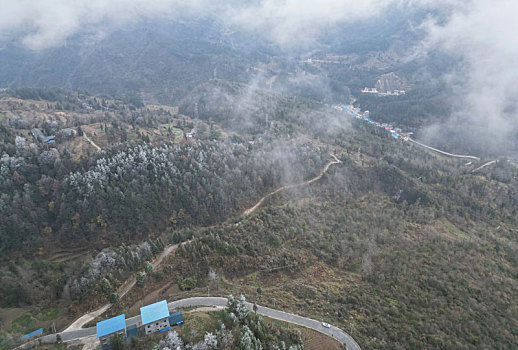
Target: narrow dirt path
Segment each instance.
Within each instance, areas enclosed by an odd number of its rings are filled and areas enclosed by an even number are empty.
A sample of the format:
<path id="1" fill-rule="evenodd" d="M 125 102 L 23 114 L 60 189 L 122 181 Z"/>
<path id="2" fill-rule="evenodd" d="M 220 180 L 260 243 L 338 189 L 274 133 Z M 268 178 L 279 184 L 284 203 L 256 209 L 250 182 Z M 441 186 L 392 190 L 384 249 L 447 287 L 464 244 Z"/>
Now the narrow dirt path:
<path id="1" fill-rule="evenodd" d="M 86 314 L 85 314 L 72 323 L 69 327 L 64 330 L 64 332 L 67 332 L 81 329 L 84 325 L 100 316 L 100 315 L 108 310 L 112 305 L 111 303 L 107 303 L 99 308 Z M 163 251 L 152 261 L 152 264 L 154 269 L 160 265 L 167 256 L 177 249 L 180 244 L 176 244 L 165 247 Z M 136 277 L 134 276 L 128 280 L 119 288 L 118 292 L 121 298 L 127 294 L 134 286 L 136 283 Z"/>
<path id="2" fill-rule="evenodd" d="M 103 150 L 87 136 L 86 132 L 83 132 L 83 135 L 84 137 L 87 141 L 88 142 L 99 151 Z"/>
<path id="3" fill-rule="evenodd" d="M 279 188 L 274 191 L 269 193 L 264 196 L 251 208 L 247 209 L 243 212 L 242 216 L 247 216 L 251 214 L 257 210 L 262 204 L 266 199 L 284 190 L 298 187 L 310 184 L 314 182 L 319 180 L 328 170 L 331 165 L 341 163 L 341 162 L 334 154 L 329 154 L 335 159 L 329 162 L 320 172 L 317 176 L 307 181 L 297 184 L 284 186 Z"/>

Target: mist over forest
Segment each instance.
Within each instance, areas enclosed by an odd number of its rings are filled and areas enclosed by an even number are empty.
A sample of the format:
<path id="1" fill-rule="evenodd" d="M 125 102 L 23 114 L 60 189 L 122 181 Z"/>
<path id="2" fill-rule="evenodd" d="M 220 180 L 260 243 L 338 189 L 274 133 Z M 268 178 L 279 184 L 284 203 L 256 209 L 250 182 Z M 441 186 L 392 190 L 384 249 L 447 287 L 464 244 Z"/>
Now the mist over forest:
<path id="1" fill-rule="evenodd" d="M 511 0 L 366 0 L 280 1 L 266 0 L 196 1 L 162 0 L 0 1 L 0 349 L 13 349 L 25 342 L 36 348 L 101 347 L 98 338 L 78 336 L 70 331 L 94 332 L 97 323 L 117 315 L 137 316 L 141 306 L 165 299 L 170 302 L 195 296 L 229 297 L 225 310 L 184 312 L 185 323 L 161 335 L 138 337 L 127 342 L 111 338 L 113 349 L 445 349 L 515 348 L 518 343 L 517 217 L 518 209 L 518 38 L 518 4 Z M 256 304 L 310 318 L 315 325 L 302 327 L 254 310 Z M 41 328 L 41 338 L 20 338 Z"/>

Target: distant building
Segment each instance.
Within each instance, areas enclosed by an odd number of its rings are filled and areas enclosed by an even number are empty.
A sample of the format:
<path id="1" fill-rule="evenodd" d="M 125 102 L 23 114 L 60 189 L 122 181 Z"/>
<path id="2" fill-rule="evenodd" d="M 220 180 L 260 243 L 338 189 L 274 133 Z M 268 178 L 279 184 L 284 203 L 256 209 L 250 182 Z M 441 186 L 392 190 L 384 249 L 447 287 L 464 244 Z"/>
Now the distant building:
<path id="1" fill-rule="evenodd" d="M 196 134 L 197 132 L 196 128 L 193 128 L 190 132 L 186 134 L 187 139 L 188 138 L 193 138 Z"/>
<path id="2" fill-rule="evenodd" d="M 166 299 L 165 300 L 149 305 L 140 308 L 142 324 L 145 330 L 146 335 L 157 332 L 162 332 L 170 329 L 169 318 L 170 315 Z"/>
<path id="3" fill-rule="evenodd" d="M 31 128 L 31 133 L 34 138 L 38 141 L 43 142 L 43 141 L 45 137 L 41 129 L 39 128 L 33 128 L 32 130 Z"/>
<path id="4" fill-rule="evenodd" d="M 31 131 L 32 134 L 35 139 L 40 142 L 49 144 L 55 142 L 55 135 L 49 136 L 45 136 L 40 128 L 35 128 L 31 129 Z"/>
<path id="5" fill-rule="evenodd" d="M 54 143 L 55 141 L 55 135 L 51 135 L 53 136 L 49 136 L 45 137 L 43 142 L 49 144 Z"/>
<path id="6" fill-rule="evenodd" d="M 111 348 L 110 339 L 111 337 L 117 334 L 121 335 L 123 339 L 126 339 L 126 322 L 125 315 L 124 314 L 117 316 L 97 323 L 96 332 L 97 337 L 101 344 L 103 350 Z"/>
<path id="7" fill-rule="evenodd" d="M 378 93 L 377 88 L 370 88 L 366 87 L 360 92 L 365 93 L 375 94 Z"/>

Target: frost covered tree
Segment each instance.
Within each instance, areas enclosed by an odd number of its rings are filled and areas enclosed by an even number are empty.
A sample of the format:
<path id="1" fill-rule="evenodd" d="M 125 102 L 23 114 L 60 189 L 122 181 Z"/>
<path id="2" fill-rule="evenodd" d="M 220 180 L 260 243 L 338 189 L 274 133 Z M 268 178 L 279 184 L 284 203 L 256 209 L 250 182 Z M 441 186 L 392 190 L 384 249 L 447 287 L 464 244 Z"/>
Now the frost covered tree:
<path id="1" fill-rule="evenodd" d="M 303 347 L 300 345 L 291 345 L 288 350 L 303 350 Z"/>
<path id="2" fill-rule="evenodd" d="M 111 284 L 107 278 L 103 278 L 101 281 L 100 286 L 102 292 L 106 294 L 110 293 L 113 289 L 113 288 Z"/>
<path id="3" fill-rule="evenodd" d="M 262 346 L 259 340 L 255 337 L 253 333 L 248 326 L 244 325 L 243 328 L 239 338 L 239 341 L 237 345 L 237 349 L 240 350 L 262 350 Z"/>
<path id="4" fill-rule="evenodd" d="M 217 339 L 220 346 L 220 348 L 225 349 L 231 345 L 233 341 L 233 335 L 231 330 L 227 330 L 225 324 L 222 323 L 220 328 L 216 333 Z"/>
<path id="5" fill-rule="evenodd" d="M 20 136 L 16 136 L 15 140 L 15 144 L 18 149 L 22 149 L 25 148 L 25 144 L 26 140 L 25 138 Z"/>
<path id="6" fill-rule="evenodd" d="M 120 269 L 126 271 L 133 271 L 142 266 L 142 262 L 151 258 L 152 256 L 150 244 L 147 241 L 137 246 L 122 246 L 115 248 L 106 249 L 97 254 L 93 259 L 88 262 L 83 266 L 81 274 L 71 283 L 71 290 L 73 298 L 77 299 L 93 288 L 100 279 L 112 272 Z"/>
<path id="7" fill-rule="evenodd" d="M 153 265 L 148 261 L 146 261 L 144 267 L 146 273 L 149 274 L 153 271 Z"/>
<path id="8" fill-rule="evenodd" d="M 145 272 L 141 272 L 141 271 L 137 273 L 136 279 L 136 283 L 139 287 L 143 287 L 145 284 L 147 280 L 147 276 Z"/>
<path id="9" fill-rule="evenodd" d="M 215 289 L 219 289 L 219 278 L 216 272 L 211 268 L 210 267 L 208 274 L 209 288 Z"/>
<path id="10" fill-rule="evenodd" d="M 216 350 L 218 345 L 217 336 L 210 332 L 209 332 L 205 334 L 204 338 L 204 342 L 208 350 Z"/>
<path id="11" fill-rule="evenodd" d="M 216 335 L 213 334 L 209 332 L 205 334 L 204 339 L 204 340 L 200 342 L 193 345 L 191 349 L 194 350 L 216 350 L 218 347 L 218 343 Z"/>
<path id="12" fill-rule="evenodd" d="M 184 348 L 184 344 L 178 333 L 175 331 L 171 331 L 169 332 L 168 332 L 165 338 L 159 342 L 159 349 L 166 350 L 164 349 L 177 350 L 181 350 Z"/>
<path id="13" fill-rule="evenodd" d="M 228 298 L 228 299 L 227 305 L 229 312 L 235 314 L 239 321 L 243 323 L 247 318 L 249 316 L 250 312 L 246 304 L 246 299 L 244 295 L 241 295 L 239 299 L 235 299 L 231 294 Z"/>

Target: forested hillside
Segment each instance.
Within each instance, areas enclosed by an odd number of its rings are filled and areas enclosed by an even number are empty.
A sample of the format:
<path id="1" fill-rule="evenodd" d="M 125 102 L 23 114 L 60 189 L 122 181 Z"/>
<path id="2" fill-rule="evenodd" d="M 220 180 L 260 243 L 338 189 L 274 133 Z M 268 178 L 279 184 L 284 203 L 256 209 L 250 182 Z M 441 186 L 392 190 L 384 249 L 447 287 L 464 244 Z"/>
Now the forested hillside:
<path id="1" fill-rule="evenodd" d="M 226 282 L 226 288 L 244 291 L 262 303 L 284 307 L 308 315 L 331 319 L 359 339 L 363 347 L 371 349 L 424 348 L 513 348 L 518 336 L 514 326 L 518 313 L 515 302 L 518 289 L 515 270 L 518 261 L 515 243 L 518 228 L 516 214 L 518 200 L 514 175 L 518 170 L 503 163 L 481 177 L 463 173 L 458 162 L 436 157 L 406 145 L 399 145 L 371 137 L 355 140 L 362 148 L 363 167 L 354 152 L 342 156 L 343 164 L 333 168 L 323 180 L 305 189 L 280 195 L 255 215 L 234 225 L 207 229 L 203 232 L 188 230 L 184 234 L 198 237 L 182 247 L 172 266 L 182 275 L 205 280 L 210 269 L 218 271 Z"/>
<path id="2" fill-rule="evenodd" d="M 69 89 L 87 91 L 91 94 L 103 94 L 118 97 L 136 97 L 150 103 L 161 103 L 170 104 L 178 101 L 197 85 L 212 78 L 216 69 L 218 76 L 225 79 L 245 80 L 248 76 L 246 68 L 263 60 L 255 55 L 257 48 L 241 39 L 240 35 L 225 36 L 220 33 L 225 31 L 215 23 L 200 20 L 189 23 L 143 23 L 118 30 L 110 31 L 105 36 L 98 36 L 87 33 L 76 36 L 67 47 L 50 48 L 35 52 L 14 44 L 7 44 L 0 52 L 0 63 L 7 68 L 0 71 L 0 87 L 18 88 L 27 87 L 51 87 L 56 86 Z"/>
<path id="3" fill-rule="evenodd" d="M 343 113 L 339 113 L 328 106 L 310 99 L 283 95 L 274 91 L 254 86 L 220 80 L 212 80 L 197 87 L 182 101 L 179 107 L 179 112 L 196 119 L 213 121 L 232 131 L 253 135 L 266 133 L 276 135 L 286 135 L 291 136 L 299 134 L 331 140 L 338 134 L 349 128 L 349 121 Z"/>
<path id="4" fill-rule="evenodd" d="M 66 145 L 56 147 L 38 144 L 18 135 L 14 143 L 12 134 L 5 132 L 3 142 L 4 152 L 1 159 L 1 251 L 5 258 L 13 251 L 29 253 L 40 247 L 58 243 L 65 246 L 86 244 L 100 245 L 143 238 L 168 226 L 207 225 L 235 213 L 263 193 L 284 183 L 300 181 L 310 176 L 323 165 L 327 157 L 324 150 L 320 150 L 308 144 L 297 147 L 275 140 L 248 147 L 242 141 L 238 143 L 227 140 L 183 141 L 175 143 L 172 135 L 159 146 L 147 143 L 150 137 L 142 137 L 142 141 L 135 141 L 117 145 L 75 161 Z M 124 131 L 124 119 L 102 116 L 109 120 L 116 135 Z M 146 118 L 156 124 L 160 117 L 152 114 Z M 17 119 L 9 119 L 10 123 L 22 123 Z M 112 142 L 118 141 L 119 137 L 113 137 Z"/>
<path id="5" fill-rule="evenodd" d="M 280 95 L 276 92 L 219 80 L 213 80 L 194 89 L 178 109 L 54 90 L 25 89 L 7 92 L 1 99 L 0 224 L 2 259 L 0 298 L 7 319 L 2 333 L 22 333 L 57 322 L 61 328 L 89 309 L 109 301 L 115 303 L 113 312 L 127 313 L 141 303 L 142 297 L 161 295 L 177 298 L 209 292 L 218 295 L 244 293 L 262 304 L 334 322 L 367 348 L 447 348 L 512 347 L 518 337 L 513 327 L 518 312 L 514 302 L 517 289 L 515 269 L 518 198 L 516 165 L 501 157 L 495 165 L 474 173 L 460 160 L 442 157 L 392 137 L 386 132 L 318 102 Z M 266 200 L 252 216 L 241 216 L 243 210 L 254 205 L 262 196 L 284 185 L 296 184 L 316 176 L 333 153 L 340 159 L 319 181 L 280 192 Z M 171 257 L 155 269 L 150 262 L 167 245 L 184 242 Z M 121 299 L 116 290 L 133 274 L 137 279 L 136 287 Z M 53 144 L 32 135 L 36 127 L 44 136 L 55 135 Z M 24 313 L 19 318 L 9 316 L 14 307 Z M 9 337 L 1 335 L 3 344 L 12 344 Z"/>

